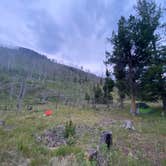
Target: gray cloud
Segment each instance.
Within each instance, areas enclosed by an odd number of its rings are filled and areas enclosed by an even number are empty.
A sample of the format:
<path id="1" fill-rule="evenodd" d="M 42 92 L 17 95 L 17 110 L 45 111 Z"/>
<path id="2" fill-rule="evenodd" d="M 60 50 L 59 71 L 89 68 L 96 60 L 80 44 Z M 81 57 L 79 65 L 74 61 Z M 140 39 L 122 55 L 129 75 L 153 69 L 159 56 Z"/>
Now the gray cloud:
<path id="1" fill-rule="evenodd" d="M 44 10 L 42 9 L 43 10 L 36 11 L 32 11 L 29 15 L 30 18 L 34 18 L 29 23 L 27 26 L 31 31 L 34 35 L 37 40 L 36 47 L 40 49 L 42 51 L 48 53 L 55 53 L 60 50 L 61 44 L 63 43 L 63 39 L 61 35 L 61 31 L 59 28 L 58 24 L 56 24 L 56 20 Z"/>
<path id="2" fill-rule="evenodd" d="M 82 65 L 96 73 L 102 73 L 104 70 L 103 59 L 104 61 L 105 38 L 111 35 L 113 29 L 116 29 L 117 22 L 121 15 L 127 16 L 132 12 L 132 8 L 136 1 L 137 0 L 123 0 L 119 1 L 115 0 L 49 0 L 1 0 L 0 5 L 0 14 L 2 19 L 0 23 L 0 43 L 5 44 L 22 46 L 34 49 L 41 52 L 46 53 L 50 57 L 71 64 Z"/>

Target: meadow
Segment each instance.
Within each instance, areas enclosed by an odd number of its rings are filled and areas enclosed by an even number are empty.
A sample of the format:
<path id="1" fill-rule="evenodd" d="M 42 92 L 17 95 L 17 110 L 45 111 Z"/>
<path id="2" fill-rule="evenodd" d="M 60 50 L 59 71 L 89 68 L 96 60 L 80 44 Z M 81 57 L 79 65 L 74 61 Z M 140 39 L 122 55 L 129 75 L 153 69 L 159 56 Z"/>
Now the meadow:
<path id="1" fill-rule="evenodd" d="M 129 107 L 128 103 L 123 111 L 116 108 L 105 110 L 101 108 L 98 110 L 94 110 L 93 108 L 85 107 L 84 108 L 60 105 L 60 103 L 56 109 L 56 104 L 52 103 L 48 103 L 44 105 L 36 105 L 33 109 L 33 111 L 24 111 L 20 112 L 10 111 L 1 111 L 0 120 L 5 120 L 5 125 L 0 126 L 0 162 L 2 166 L 27 165 L 35 166 L 58 165 L 66 166 L 71 165 L 81 165 L 86 166 L 97 165 L 96 161 L 89 161 L 86 155 L 86 151 L 91 148 L 98 148 L 100 136 L 102 131 L 112 131 L 113 139 L 113 144 L 110 150 L 103 148 L 103 156 L 106 156 L 107 163 L 110 165 L 125 166 L 138 166 L 142 165 L 149 166 L 153 165 L 162 166 L 166 165 L 166 121 L 165 117 L 161 116 L 160 108 L 153 106 L 157 110 L 156 113 L 146 115 L 132 116 L 129 112 Z M 67 121 L 71 120 L 76 127 L 76 135 L 71 143 L 51 148 L 42 143 L 37 141 L 35 135 L 41 135 L 44 131 L 55 128 L 59 126 L 64 126 Z M 131 120 L 133 123 L 136 130 L 132 131 L 122 128 L 123 120 Z M 53 116 L 43 116 L 43 114 L 45 109 L 49 109 L 53 110 Z"/>

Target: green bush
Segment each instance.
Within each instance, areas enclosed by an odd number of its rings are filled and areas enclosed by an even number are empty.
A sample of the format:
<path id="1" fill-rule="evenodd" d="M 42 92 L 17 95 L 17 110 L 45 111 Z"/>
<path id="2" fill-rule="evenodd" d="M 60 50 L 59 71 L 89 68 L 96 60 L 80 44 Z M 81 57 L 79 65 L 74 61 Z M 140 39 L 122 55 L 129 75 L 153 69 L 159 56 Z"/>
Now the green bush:
<path id="1" fill-rule="evenodd" d="M 67 122 L 66 122 L 65 126 L 65 130 L 64 134 L 65 138 L 73 137 L 75 134 L 75 129 L 76 127 L 71 120 Z"/>

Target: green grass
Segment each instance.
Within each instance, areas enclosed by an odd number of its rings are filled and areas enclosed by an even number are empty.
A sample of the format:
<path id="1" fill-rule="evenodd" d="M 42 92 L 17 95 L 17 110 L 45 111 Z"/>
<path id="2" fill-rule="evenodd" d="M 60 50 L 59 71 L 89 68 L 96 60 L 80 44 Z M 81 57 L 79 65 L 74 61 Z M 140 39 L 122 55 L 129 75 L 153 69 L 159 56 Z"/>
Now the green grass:
<path id="1" fill-rule="evenodd" d="M 152 165 L 165 165 L 166 159 L 166 132 L 165 128 L 166 124 L 166 119 L 159 114 L 161 113 L 143 115 L 135 117 L 129 114 L 128 107 L 126 107 L 126 111 L 115 110 L 109 111 L 96 111 L 89 108 L 83 109 L 72 107 L 67 107 L 59 104 L 57 110 L 55 104 L 50 103 L 46 105 L 38 105 L 34 106 L 34 110 L 40 110 L 36 112 L 24 112 L 17 114 L 14 112 L 0 112 L 1 119 L 5 120 L 7 128 L 0 127 L 0 163 L 8 165 L 11 161 L 16 162 L 21 158 L 30 160 L 30 165 L 34 166 L 43 165 L 49 165 L 49 161 L 54 157 L 73 155 L 77 158 L 78 162 L 81 162 L 83 166 L 96 164 L 88 162 L 84 154 L 87 148 L 96 147 L 99 143 L 100 133 L 104 130 L 111 130 L 113 134 L 113 146 L 108 154 L 112 165 L 126 166 L 128 165 L 135 166 L 143 165 L 147 166 Z M 82 136 L 80 137 L 76 136 L 74 145 L 69 146 L 69 145 L 64 146 L 54 149 L 50 149 L 35 140 L 34 134 L 41 134 L 47 129 L 55 127 L 61 124 L 65 125 L 65 122 L 71 120 L 77 126 L 85 126 L 85 130 L 81 132 Z M 129 131 L 121 128 L 122 122 L 127 119 L 133 120 L 136 131 Z M 54 110 L 53 116 L 47 117 L 43 117 L 43 111 L 48 108 Z M 114 123 L 110 123 L 109 120 L 114 120 Z M 12 151 L 15 155 L 11 155 Z"/>
<path id="2" fill-rule="evenodd" d="M 72 154 L 77 154 L 82 152 L 82 149 L 80 147 L 70 146 L 61 146 L 61 147 L 54 151 L 53 154 L 55 154 L 57 156 L 64 156 Z"/>

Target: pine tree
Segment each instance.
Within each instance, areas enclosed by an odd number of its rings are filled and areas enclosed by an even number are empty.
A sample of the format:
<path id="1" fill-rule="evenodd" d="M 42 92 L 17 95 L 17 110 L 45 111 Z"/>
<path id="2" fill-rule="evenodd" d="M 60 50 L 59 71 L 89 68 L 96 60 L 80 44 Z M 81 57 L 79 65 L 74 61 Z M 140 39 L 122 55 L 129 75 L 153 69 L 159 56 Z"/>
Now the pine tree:
<path id="1" fill-rule="evenodd" d="M 135 8 L 136 12 L 135 16 L 131 15 L 128 19 L 121 17 L 118 23 L 118 33 L 113 33 L 111 41 L 113 45 L 113 50 L 112 54 L 106 51 L 107 59 L 107 63 L 112 65 L 113 63 L 117 67 L 122 66 L 122 70 L 125 72 L 125 77 L 128 81 L 129 87 L 129 92 L 131 99 L 131 107 L 130 109 L 131 113 L 136 114 L 136 106 L 137 88 L 138 80 L 140 79 L 142 71 L 151 63 L 150 60 L 154 55 L 156 50 L 156 43 L 158 38 L 155 32 L 159 25 L 159 21 L 161 14 L 161 9 L 156 6 L 155 2 L 151 1 L 143 0 L 139 0 Z M 117 75 L 115 75 L 115 76 L 118 81 Z"/>
<path id="2" fill-rule="evenodd" d="M 139 89 L 139 96 L 141 100 L 150 101 L 155 101 L 162 100 L 163 105 L 163 109 L 165 112 L 166 114 L 166 65 L 165 67 L 166 61 L 166 46 L 162 46 L 155 57 L 151 61 L 153 62 L 146 68 L 145 68 L 142 74 L 142 76 L 140 80 Z"/>
<path id="3" fill-rule="evenodd" d="M 94 100 L 95 104 L 102 104 L 103 102 L 103 92 L 100 85 L 98 83 L 95 87 L 94 85 L 93 92 L 94 90 Z"/>
<path id="4" fill-rule="evenodd" d="M 124 106 L 123 102 L 126 95 L 127 93 L 128 95 L 128 84 L 126 80 L 125 73 L 126 75 L 125 70 L 125 69 L 123 65 L 119 64 L 118 64 L 114 66 L 114 74 L 116 78 L 115 86 L 117 87 L 118 91 L 120 106 L 120 107 L 122 110 Z"/>
<path id="5" fill-rule="evenodd" d="M 103 92 L 104 92 L 103 96 L 103 100 L 104 104 L 110 104 L 108 103 L 112 102 L 113 98 L 111 92 L 113 91 L 114 83 L 114 82 L 110 76 L 110 71 L 109 73 L 108 69 L 106 69 L 106 76 L 103 88 Z"/>

